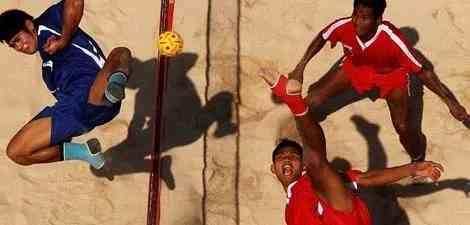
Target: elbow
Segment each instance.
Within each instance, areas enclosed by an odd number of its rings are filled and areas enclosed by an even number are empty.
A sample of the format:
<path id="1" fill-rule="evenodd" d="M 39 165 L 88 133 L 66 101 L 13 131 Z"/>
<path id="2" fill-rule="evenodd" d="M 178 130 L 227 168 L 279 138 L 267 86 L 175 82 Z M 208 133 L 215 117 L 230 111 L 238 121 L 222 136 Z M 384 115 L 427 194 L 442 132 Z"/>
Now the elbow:
<path id="1" fill-rule="evenodd" d="M 428 76 L 431 76 L 433 72 L 433 69 L 426 66 L 423 66 L 422 69 L 421 73 Z"/>
<path id="2" fill-rule="evenodd" d="M 423 66 L 422 70 L 418 73 L 417 74 L 417 75 L 420 79 L 424 81 L 424 82 L 433 80 L 433 71 L 427 67 Z"/>

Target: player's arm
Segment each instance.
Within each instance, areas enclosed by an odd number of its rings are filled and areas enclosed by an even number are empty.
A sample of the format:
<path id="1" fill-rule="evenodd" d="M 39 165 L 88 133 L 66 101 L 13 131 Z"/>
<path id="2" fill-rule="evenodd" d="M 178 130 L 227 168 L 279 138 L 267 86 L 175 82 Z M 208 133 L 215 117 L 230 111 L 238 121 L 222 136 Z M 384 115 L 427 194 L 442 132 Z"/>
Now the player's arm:
<path id="1" fill-rule="evenodd" d="M 381 186 L 394 183 L 404 178 L 409 177 L 425 177 L 430 178 L 434 181 L 438 180 L 443 170 L 443 166 L 437 163 L 429 161 L 421 162 L 412 163 L 400 166 L 377 170 L 373 170 L 362 173 L 358 173 L 354 180 L 361 186 Z"/>
<path id="2" fill-rule="evenodd" d="M 428 66 L 423 66 L 423 69 L 416 75 L 421 79 L 425 86 L 441 98 L 448 107 L 451 113 L 457 120 L 465 122 L 470 122 L 470 116 L 467 112 L 465 108 L 461 105 L 455 96 L 449 88 L 441 81 L 432 68 L 428 68 Z M 412 54 L 421 62 L 425 62 L 424 57 L 420 54 Z"/>
<path id="3" fill-rule="evenodd" d="M 319 194 L 323 196 L 335 209 L 342 210 L 351 210 L 351 194 L 345 187 L 343 182 L 339 175 L 334 171 L 327 159 L 326 154 L 326 145 L 323 131 L 318 122 L 314 121 L 310 114 L 295 117 L 298 129 L 303 141 L 304 147 L 303 158 L 306 171 Z"/>
<path id="4" fill-rule="evenodd" d="M 295 68 L 290 74 L 289 72 L 289 78 L 297 80 L 302 83 L 303 81 L 303 74 L 306 66 L 309 62 L 325 45 L 327 41 L 322 36 L 322 32 L 320 32 L 313 40 L 308 47 L 306 51 L 300 61 Z"/>
<path id="5" fill-rule="evenodd" d="M 64 0 L 64 3 L 62 19 L 62 27 L 61 36 L 59 37 L 54 36 L 49 38 L 43 48 L 48 53 L 52 55 L 63 48 L 68 45 L 78 27 L 83 15 L 84 7 L 84 0 Z"/>
<path id="6" fill-rule="evenodd" d="M 407 47 L 402 48 L 398 56 L 400 62 L 402 66 L 408 68 L 418 76 L 422 81 L 426 87 L 439 96 L 448 107 L 451 113 L 456 119 L 465 123 L 470 123 L 470 116 L 467 112 L 465 108 L 460 104 L 455 96 L 445 84 L 441 82 L 439 78 L 434 71 L 430 62 L 426 59 L 424 55 L 420 53 L 415 49 L 407 43 L 406 39 L 402 33 L 395 27 L 390 24 L 389 25 L 400 38 L 400 39 L 397 43 L 405 44 Z"/>

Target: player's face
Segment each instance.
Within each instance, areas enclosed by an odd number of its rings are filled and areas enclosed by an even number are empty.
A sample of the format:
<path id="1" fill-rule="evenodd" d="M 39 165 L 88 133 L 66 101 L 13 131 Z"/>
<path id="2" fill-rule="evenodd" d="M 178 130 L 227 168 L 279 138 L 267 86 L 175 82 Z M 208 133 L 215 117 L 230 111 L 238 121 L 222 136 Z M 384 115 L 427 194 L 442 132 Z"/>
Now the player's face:
<path id="1" fill-rule="evenodd" d="M 31 22 L 26 24 L 26 29 L 21 30 L 8 41 L 8 45 L 13 48 L 17 51 L 22 53 L 29 54 L 29 55 L 34 54 L 37 50 L 37 40 L 36 36 L 34 32 L 34 28 L 31 21 L 28 22 Z"/>
<path id="2" fill-rule="evenodd" d="M 360 5 L 355 8 L 352 16 L 352 20 L 355 27 L 356 33 L 359 37 L 363 38 L 370 37 L 376 32 L 378 26 L 381 19 L 375 16 L 374 11 L 372 8 Z"/>
<path id="3" fill-rule="evenodd" d="M 301 156 L 291 147 L 286 147 L 279 153 L 275 156 L 273 164 L 271 170 L 277 177 L 281 183 L 285 186 L 293 182 L 298 179 L 301 175 L 303 166 Z"/>

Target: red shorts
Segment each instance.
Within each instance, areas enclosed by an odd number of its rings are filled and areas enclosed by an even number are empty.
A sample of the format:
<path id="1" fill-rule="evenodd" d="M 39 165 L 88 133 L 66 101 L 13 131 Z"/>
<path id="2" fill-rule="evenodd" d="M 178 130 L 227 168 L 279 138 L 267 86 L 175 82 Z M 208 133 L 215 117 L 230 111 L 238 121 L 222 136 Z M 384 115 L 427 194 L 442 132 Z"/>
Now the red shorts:
<path id="1" fill-rule="evenodd" d="M 372 224 L 369 212 L 367 206 L 358 196 L 354 195 L 352 196 L 353 204 L 353 210 L 350 212 L 344 212 L 336 210 L 327 203 L 321 200 L 321 204 L 323 208 L 322 221 L 324 224 L 339 225 L 370 225 Z"/>
<path id="2" fill-rule="evenodd" d="M 408 72 L 404 69 L 397 69 L 392 71 L 392 72 L 381 74 L 376 73 L 373 69 L 367 66 L 357 66 L 353 65 L 350 59 L 346 58 L 343 63 L 342 67 L 353 87 L 360 95 L 376 87 L 378 88 L 380 93 L 380 97 L 383 98 L 387 97 L 390 92 L 395 89 L 399 89 L 403 90 L 408 91 Z"/>

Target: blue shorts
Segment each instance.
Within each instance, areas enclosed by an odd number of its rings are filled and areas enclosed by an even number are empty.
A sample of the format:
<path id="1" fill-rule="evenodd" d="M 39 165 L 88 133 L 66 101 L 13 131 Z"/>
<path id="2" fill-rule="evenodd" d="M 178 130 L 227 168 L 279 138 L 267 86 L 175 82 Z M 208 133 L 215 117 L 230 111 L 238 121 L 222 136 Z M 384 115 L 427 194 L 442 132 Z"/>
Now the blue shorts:
<path id="1" fill-rule="evenodd" d="M 106 123 L 113 119 L 120 111 L 121 102 L 114 104 L 111 106 L 98 106 L 88 103 L 77 103 L 78 101 L 58 101 L 55 105 L 44 108 L 39 114 L 35 116 L 33 120 L 47 117 L 51 117 L 52 121 L 51 141 L 51 145 L 56 145 L 65 142 L 71 141 L 72 137 L 78 136 L 88 132 L 95 128 L 95 127 Z"/>

